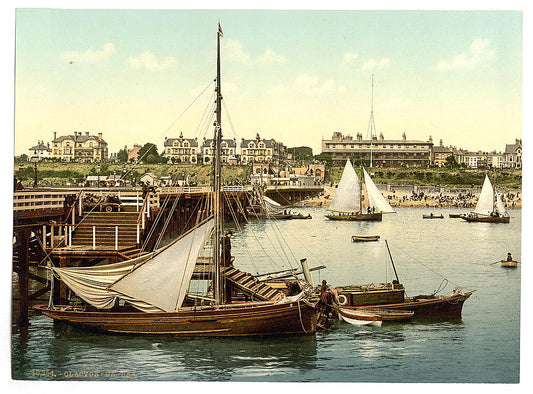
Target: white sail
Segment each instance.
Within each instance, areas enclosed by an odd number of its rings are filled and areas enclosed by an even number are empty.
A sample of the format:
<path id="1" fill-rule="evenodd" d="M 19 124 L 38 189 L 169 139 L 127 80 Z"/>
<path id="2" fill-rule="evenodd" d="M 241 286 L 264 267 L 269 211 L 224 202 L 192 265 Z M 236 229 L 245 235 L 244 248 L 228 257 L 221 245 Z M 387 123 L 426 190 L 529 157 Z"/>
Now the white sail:
<path id="1" fill-rule="evenodd" d="M 284 207 L 280 205 L 280 204 L 266 196 L 263 196 L 264 207 L 267 213 L 271 214 L 275 214 L 279 213 L 283 211 Z"/>
<path id="2" fill-rule="evenodd" d="M 130 300 L 137 308 L 144 310 L 144 303 L 166 312 L 178 311 L 182 304 L 189 286 L 197 259 L 210 234 L 215 221 L 211 219 L 176 241 L 154 256 L 129 274 L 124 276 L 109 288 L 143 303 L 138 305 Z M 150 308 L 147 312 L 154 311 Z"/>
<path id="3" fill-rule="evenodd" d="M 370 206 L 374 208 L 376 212 L 391 213 L 395 212 L 387 200 L 378 189 L 365 169 L 363 168 L 365 183 L 369 199 Z"/>
<path id="4" fill-rule="evenodd" d="M 499 193 L 496 193 L 496 204 L 497 210 L 499 215 L 503 216 L 507 216 L 508 214 L 505 207 L 504 203 L 502 201 Z"/>
<path id="5" fill-rule="evenodd" d="M 108 287 L 125 275 L 132 271 L 135 267 L 149 258 L 153 253 L 148 255 L 118 263 L 99 266 L 87 267 L 77 267 L 53 268 L 54 272 L 59 275 L 61 281 L 69 287 L 78 296 L 88 303 L 100 309 L 109 309 L 113 307 L 118 297 L 117 293 L 108 291 Z"/>
<path id="6" fill-rule="evenodd" d="M 161 249 L 148 255 L 118 263 L 100 266 L 84 267 L 54 268 L 54 272 L 58 274 L 63 282 L 82 299 L 99 309 L 109 309 L 113 307 L 117 299 L 123 299 L 144 312 L 176 311 L 182 304 L 189 285 L 197 258 L 213 228 L 214 220 L 211 219 L 195 229 Z"/>
<path id="7" fill-rule="evenodd" d="M 482 189 L 474 212 L 481 215 L 489 215 L 493 211 L 494 203 L 494 193 L 493 188 L 489 179 L 487 175 L 486 175 Z"/>
<path id="8" fill-rule="evenodd" d="M 359 212 L 361 209 L 361 189 L 360 182 L 350 160 L 347 160 L 338 186 L 333 199 L 329 206 L 329 210 L 340 212 Z"/>

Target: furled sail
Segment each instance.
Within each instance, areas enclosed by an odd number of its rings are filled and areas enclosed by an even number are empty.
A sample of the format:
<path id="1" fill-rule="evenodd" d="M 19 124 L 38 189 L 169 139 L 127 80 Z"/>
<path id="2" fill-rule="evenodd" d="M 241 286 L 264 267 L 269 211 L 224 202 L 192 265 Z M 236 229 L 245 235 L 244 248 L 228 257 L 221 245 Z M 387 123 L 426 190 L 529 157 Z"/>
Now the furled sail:
<path id="1" fill-rule="evenodd" d="M 284 207 L 280 205 L 280 204 L 266 196 L 263 196 L 263 200 L 265 209 L 267 213 L 272 214 L 277 214 L 283 211 Z"/>
<path id="2" fill-rule="evenodd" d="M 108 291 L 108 287 L 148 259 L 153 253 L 148 255 L 118 263 L 99 266 L 87 267 L 77 267 L 53 268 L 53 271 L 60 277 L 61 281 L 65 284 L 78 296 L 88 303 L 99 309 L 109 309 L 113 307 L 118 297 L 117 293 Z"/>
<path id="3" fill-rule="evenodd" d="M 395 212 L 387 200 L 378 189 L 365 169 L 363 168 L 365 183 L 369 199 L 369 203 L 371 207 L 375 208 L 377 212 L 389 213 L 393 213 Z"/>
<path id="4" fill-rule="evenodd" d="M 361 208 L 361 189 L 360 182 L 354 169 L 349 159 L 347 161 L 333 199 L 329 206 L 329 210 L 340 212 L 360 212 Z"/>
<path id="5" fill-rule="evenodd" d="M 111 286 L 111 290 L 130 297 L 128 301 L 139 309 L 152 312 L 152 308 L 145 310 L 144 304 L 148 304 L 161 310 L 167 312 L 177 311 L 181 307 L 190 283 L 198 255 L 209 237 L 214 225 L 214 220 L 210 219 L 152 256 L 150 259 L 130 273 L 124 276 Z M 136 304 L 132 299 L 141 301 L 141 304 Z"/>
<path id="6" fill-rule="evenodd" d="M 99 309 L 109 309 L 113 307 L 117 299 L 123 299 L 144 312 L 177 311 L 185 298 L 198 256 L 213 228 L 214 220 L 210 219 L 159 250 L 144 256 L 119 263 L 100 266 L 84 267 L 54 268 L 54 272 L 58 274 L 63 282 L 82 299 Z"/>
<path id="7" fill-rule="evenodd" d="M 474 212 L 481 215 L 489 215 L 493 211 L 494 201 L 494 193 L 493 188 L 489 179 L 487 175 L 486 175 L 478 201 Z"/>

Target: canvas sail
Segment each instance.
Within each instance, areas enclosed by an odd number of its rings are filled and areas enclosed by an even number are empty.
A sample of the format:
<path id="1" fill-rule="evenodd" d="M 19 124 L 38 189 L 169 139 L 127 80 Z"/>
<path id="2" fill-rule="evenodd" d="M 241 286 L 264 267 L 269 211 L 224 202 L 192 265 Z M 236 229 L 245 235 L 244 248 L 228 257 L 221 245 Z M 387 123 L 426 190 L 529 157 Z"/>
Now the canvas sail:
<path id="1" fill-rule="evenodd" d="M 360 182 L 350 160 L 347 160 L 338 186 L 333 199 L 329 206 L 329 210 L 340 212 L 345 212 L 349 213 L 354 212 L 360 212 L 361 208 L 361 189 Z"/>
<path id="2" fill-rule="evenodd" d="M 363 167 L 365 183 L 369 200 L 370 206 L 374 208 L 378 212 L 389 213 L 393 213 L 395 212 L 387 200 L 382 194 L 374 183 L 369 175 Z"/>
<path id="3" fill-rule="evenodd" d="M 135 267 L 148 259 L 153 253 L 148 255 L 118 263 L 100 266 L 86 267 L 77 267 L 53 268 L 53 270 L 68 287 L 78 296 L 91 305 L 99 309 L 108 309 L 112 308 L 119 297 L 117 293 L 108 291 L 108 287 L 125 275 L 132 271 Z"/>
<path id="4" fill-rule="evenodd" d="M 166 312 L 177 311 L 181 307 L 190 283 L 198 255 L 209 237 L 214 225 L 214 220 L 210 219 L 186 235 L 156 254 L 142 265 L 120 279 L 109 288 L 111 290 L 129 297 L 128 301 L 139 309 L 148 312 L 153 312 L 152 308 L 146 308 L 145 303 Z M 141 301 L 138 305 L 133 300 Z"/>
<path id="5" fill-rule="evenodd" d="M 497 193 L 496 196 L 496 205 L 498 213 L 502 216 L 506 216 L 507 214 L 507 212 L 504 204 L 503 201 L 502 201 L 499 193 Z"/>
<path id="6" fill-rule="evenodd" d="M 214 220 L 210 219 L 185 235 L 159 250 L 144 256 L 119 263 L 100 266 L 84 267 L 54 268 L 54 272 L 59 275 L 62 281 L 83 300 L 99 309 L 111 309 L 115 304 L 117 299 L 125 300 L 141 311 L 148 312 L 174 311 L 180 307 L 187 292 L 197 258 L 213 228 Z"/>
<path id="7" fill-rule="evenodd" d="M 494 193 L 493 188 L 489 179 L 487 175 L 486 175 L 482 189 L 474 212 L 481 215 L 489 215 L 493 211 L 494 201 Z"/>
<path id="8" fill-rule="evenodd" d="M 280 204 L 266 196 L 263 196 L 263 200 L 265 209 L 267 213 L 272 214 L 277 214 L 283 211 L 284 207 L 280 205 Z"/>

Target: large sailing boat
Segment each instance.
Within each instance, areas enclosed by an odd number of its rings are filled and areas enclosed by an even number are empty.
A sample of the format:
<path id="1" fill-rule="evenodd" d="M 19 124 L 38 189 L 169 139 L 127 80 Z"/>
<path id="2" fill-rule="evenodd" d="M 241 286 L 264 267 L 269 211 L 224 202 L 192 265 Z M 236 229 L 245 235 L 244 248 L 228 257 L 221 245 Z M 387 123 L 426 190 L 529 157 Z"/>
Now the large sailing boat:
<path id="1" fill-rule="evenodd" d="M 223 267 L 223 256 L 221 242 L 223 231 L 220 149 L 222 136 L 221 117 L 220 38 L 222 31 L 219 24 L 217 36 L 217 57 L 215 145 L 213 200 L 213 214 L 167 246 L 146 256 L 105 266 L 52 268 L 54 273 L 79 297 L 89 305 L 39 305 L 34 308 L 55 320 L 62 321 L 89 330 L 108 333 L 186 336 L 255 336 L 297 334 L 312 334 L 316 331 L 318 311 L 303 292 L 292 297 L 275 300 L 230 303 L 225 299 L 224 284 L 224 274 L 229 269 Z M 197 258 L 212 234 L 214 235 L 212 243 L 214 267 L 214 276 L 211 287 L 212 291 L 197 305 L 188 305 L 185 301 Z"/>
<path id="2" fill-rule="evenodd" d="M 461 219 L 472 222 L 510 223 L 510 217 L 502 201 L 499 193 L 495 192 L 491 183 L 487 175 L 486 175 L 478 201 L 474 211 L 464 215 L 460 215 Z"/>
<path id="3" fill-rule="evenodd" d="M 333 199 L 328 209 L 338 213 L 334 214 L 324 215 L 331 220 L 358 221 L 382 221 L 382 213 L 393 213 L 395 212 L 388 202 L 378 189 L 364 168 L 363 170 L 368 199 L 368 205 L 363 207 L 362 200 L 362 187 L 358 177 L 349 159 L 348 158 Z"/>

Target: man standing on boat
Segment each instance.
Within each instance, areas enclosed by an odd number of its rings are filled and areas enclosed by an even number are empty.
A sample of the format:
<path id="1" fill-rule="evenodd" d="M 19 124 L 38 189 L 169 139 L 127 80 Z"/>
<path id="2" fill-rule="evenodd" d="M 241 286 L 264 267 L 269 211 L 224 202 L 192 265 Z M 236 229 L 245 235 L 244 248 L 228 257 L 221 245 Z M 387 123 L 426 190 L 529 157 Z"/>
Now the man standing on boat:
<path id="1" fill-rule="evenodd" d="M 321 328 L 325 329 L 329 328 L 331 324 L 329 318 L 332 313 L 333 304 L 338 305 L 336 291 L 332 289 L 327 285 L 327 281 L 323 279 L 320 291 L 320 298 L 317 304 L 317 307 L 319 311 L 319 315 L 318 324 Z"/>
<path id="2" fill-rule="evenodd" d="M 224 266 L 227 267 L 231 266 L 232 262 L 231 249 L 231 237 L 233 233 L 232 231 L 228 231 L 222 241 L 223 254 L 224 258 Z"/>

